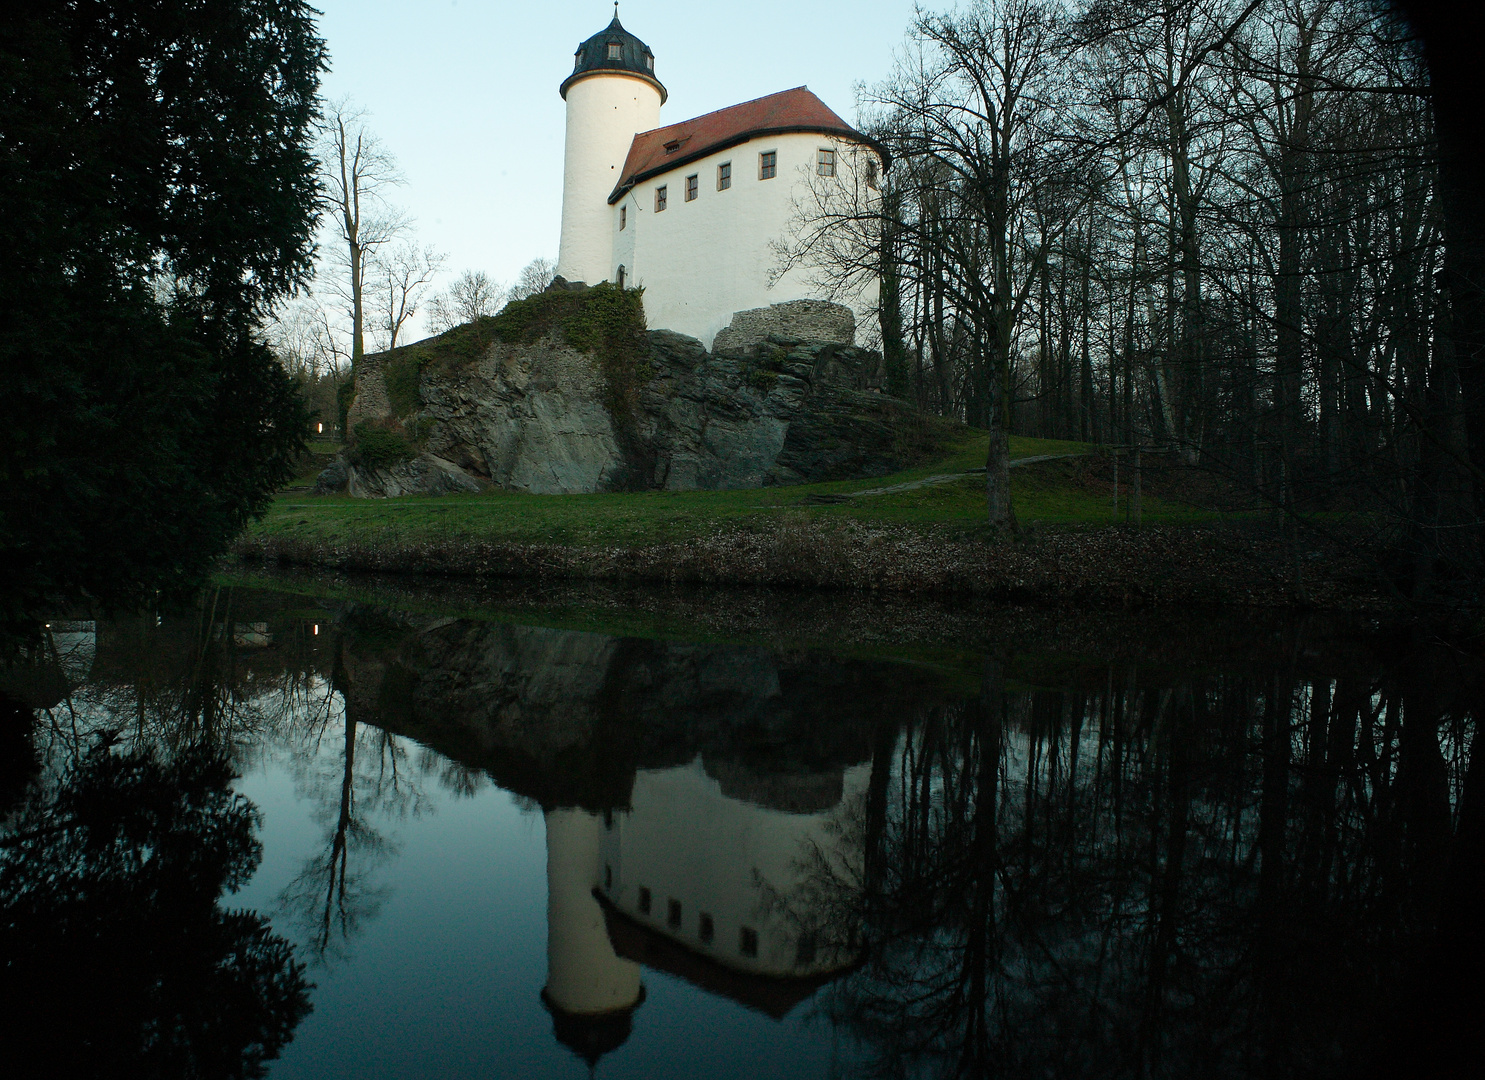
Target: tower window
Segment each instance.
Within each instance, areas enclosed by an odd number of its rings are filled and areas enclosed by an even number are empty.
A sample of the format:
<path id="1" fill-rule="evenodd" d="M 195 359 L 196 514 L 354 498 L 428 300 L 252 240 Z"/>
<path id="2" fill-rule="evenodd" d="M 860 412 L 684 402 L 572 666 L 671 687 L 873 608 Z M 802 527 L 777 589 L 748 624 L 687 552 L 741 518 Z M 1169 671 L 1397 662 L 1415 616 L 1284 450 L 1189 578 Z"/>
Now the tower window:
<path id="1" fill-rule="evenodd" d="M 609 42 L 607 46 L 607 58 L 611 60 L 617 60 L 621 58 L 622 50 L 621 42 Z"/>
<path id="2" fill-rule="evenodd" d="M 758 936 L 756 930 L 744 926 L 740 931 L 740 953 L 746 957 L 756 957 L 758 950 Z"/>
<path id="3" fill-rule="evenodd" d="M 616 285 L 618 289 L 623 290 L 626 285 L 626 270 L 623 264 L 620 264 L 617 269 L 616 278 Z"/>
<path id="4" fill-rule="evenodd" d="M 709 943 L 713 940 L 714 934 L 714 924 L 712 916 L 706 912 L 699 915 L 699 938 L 704 943 Z"/>
<path id="5" fill-rule="evenodd" d="M 681 901 L 671 898 L 668 903 L 668 916 L 667 921 L 669 926 L 673 928 L 679 928 L 682 921 L 682 906 Z"/>
<path id="6" fill-rule="evenodd" d="M 878 186 L 878 165 L 875 156 L 869 156 L 866 162 L 866 182 L 869 188 L 876 189 Z"/>
<path id="7" fill-rule="evenodd" d="M 649 914 L 651 909 L 651 891 L 646 887 L 639 888 L 638 903 L 638 907 L 640 912 L 644 914 Z"/>
<path id="8" fill-rule="evenodd" d="M 613 873 L 611 864 L 605 864 L 605 889 L 611 891 L 613 886 Z"/>
<path id="9" fill-rule="evenodd" d="M 660 185 L 655 190 L 655 211 L 660 212 L 665 211 L 667 204 L 667 198 L 668 190 L 666 185 Z"/>
<path id="10" fill-rule="evenodd" d="M 647 68 L 652 71 L 654 70 L 655 62 L 654 56 L 650 53 L 645 56 Z"/>
<path id="11" fill-rule="evenodd" d="M 730 162 L 726 162 L 718 165 L 717 176 L 717 191 L 725 190 L 730 188 L 732 179 L 732 167 Z"/>
<path id="12" fill-rule="evenodd" d="M 627 226 L 627 206 L 620 206 L 619 224 L 619 228 L 622 232 Z"/>
<path id="13" fill-rule="evenodd" d="M 817 175 L 830 177 L 836 175 L 836 153 L 835 149 L 819 148 L 817 155 Z"/>
<path id="14" fill-rule="evenodd" d="M 696 173 L 687 177 L 685 183 L 685 197 L 686 201 L 692 201 L 696 199 L 698 195 L 699 185 L 699 177 Z"/>
<path id="15" fill-rule="evenodd" d="M 802 934 L 797 942 L 796 955 L 796 966 L 806 966 L 815 963 L 816 949 L 814 937 L 809 934 Z"/>
<path id="16" fill-rule="evenodd" d="M 772 151 L 760 153 L 759 178 L 765 180 L 776 177 L 777 165 L 777 151 Z"/>

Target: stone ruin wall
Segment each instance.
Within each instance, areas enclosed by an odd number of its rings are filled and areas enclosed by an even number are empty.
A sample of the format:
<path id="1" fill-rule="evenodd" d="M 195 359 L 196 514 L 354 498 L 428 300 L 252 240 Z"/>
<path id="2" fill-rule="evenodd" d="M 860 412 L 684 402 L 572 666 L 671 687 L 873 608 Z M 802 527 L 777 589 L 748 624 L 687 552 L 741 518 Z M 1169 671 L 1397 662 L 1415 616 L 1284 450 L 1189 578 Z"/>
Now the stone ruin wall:
<path id="1" fill-rule="evenodd" d="M 355 375 L 355 396 L 347 414 L 347 432 L 354 432 L 356 424 L 363 421 L 382 421 L 391 416 L 391 406 L 380 362 L 364 358 Z"/>
<path id="2" fill-rule="evenodd" d="M 767 341 L 771 336 L 795 342 L 854 345 L 856 327 L 853 312 L 843 305 L 820 300 L 796 300 L 760 308 L 735 312 L 729 326 L 718 332 L 713 344 L 713 353 L 743 353 Z"/>

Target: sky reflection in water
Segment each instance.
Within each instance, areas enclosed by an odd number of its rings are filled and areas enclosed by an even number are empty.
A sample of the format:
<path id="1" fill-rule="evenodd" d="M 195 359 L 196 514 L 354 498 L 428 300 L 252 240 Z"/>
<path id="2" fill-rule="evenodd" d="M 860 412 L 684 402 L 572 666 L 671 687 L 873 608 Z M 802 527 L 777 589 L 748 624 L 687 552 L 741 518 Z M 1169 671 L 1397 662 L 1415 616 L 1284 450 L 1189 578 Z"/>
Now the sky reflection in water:
<path id="1" fill-rule="evenodd" d="M 370 823 L 388 842 L 387 856 L 369 870 L 367 887 L 385 892 L 379 912 L 312 970 L 314 1009 L 272 1070 L 273 1077 L 392 1075 L 577 1077 L 587 1074 L 586 1065 L 553 1037 L 552 1021 L 539 996 L 547 974 L 547 897 L 545 828 L 540 810 L 489 784 L 468 797 L 451 792 L 426 775 L 414 779 L 423 796 L 420 812 L 374 814 Z M 644 973 L 646 998 L 627 1043 L 602 1063 L 601 1076 L 827 1076 L 831 1039 L 820 1023 L 810 1024 L 807 1004 L 781 1023 L 660 972 Z M 274 746 L 235 785 L 263 810 L 264 860 L 252 881 L 231 902 L 275 914 L 275 925 L 283 927 L 283 892 L 325 845 L 325 830 L 316 823 L 316 798 L 296 776 L 303 768 Z M 400 738 L 397 746 L 411 757 L 421 748 Z M 326 751 L 322 765 L 340 766 L 339 754 Z"/>
<path id="2" fill-rule="evenodd" d="M 270 1067 L 271 1076 L 582 1076 L 594 1062 L 600 1076 L 1067 1075 L 1324 1075 L 1351 1070 L 1391 1044 L 1446 884 L 1479 678 L 1454 652 L 1302 627 L 1223 632 L 1225 665 L 1151 645 L 1142 660 L 1075 649 L 1008 647 L 922 665 L 739 645 L 703 645 L 422 615 L 279 594 L 222 589 L 191 614 L 54 628 L 55 652 L 7 675 L 5 691 L 38 709 L 44 797 L 11 823 L 64 819 L 96 732 L 110 732 L 115 754 L 154 749 L 167 761 L 204 742 L 228 753 L 241 775 L 233 786 L 260 812 L 261 861 L 247 883 L 218 907 L 258 912 L 304 963 L 313 1007 Z"/>

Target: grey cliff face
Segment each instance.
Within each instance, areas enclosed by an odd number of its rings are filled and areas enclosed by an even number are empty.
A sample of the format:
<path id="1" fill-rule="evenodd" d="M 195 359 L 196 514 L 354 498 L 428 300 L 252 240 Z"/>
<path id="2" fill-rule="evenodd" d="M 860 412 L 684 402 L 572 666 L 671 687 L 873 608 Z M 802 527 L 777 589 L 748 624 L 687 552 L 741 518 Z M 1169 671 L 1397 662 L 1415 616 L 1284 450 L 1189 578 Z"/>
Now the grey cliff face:
<path id="1" fill-rule="evenodd" d="M 425 432 L 425 457 L 501 487 L 541 494 L 631 490 L 718 490 L 884 475 L 906 466 L 903 433 L 919 420 L 912 406 L 880 393 L 886 379 L 880 354 L 851 345 L 855 326 L 849 310 L 824 302 L 804 301 L 738 314 L 711 354 L 697 340 L 666 330 L 647 332 L 649 376 L 631 397 L 633 405 L 615 416 L 599 360 L 550 336 L 528 345 L 492 344 L 479 360 L 452 373 L 424 371 L 420 386 L 421 412 L 393 419 Z M 419 491 L 416 478 L 362 475 L 353 470 L 345 488 L 355 496 Z M 362 414 L 370 419 L 384 396 L 379 372 L 371 364 L 357 379 L 370 390 Z M 451 482 L 425 464 L 420 475 L 442 484 Z"/>
<path id="2" fill-rule="evenodd" d="M 453 377 L 424 377 L 420 392 L 424 405 L 421 418 L 432 422 L 427 444 L 429 451 L 483 476 L 500 486 L 537 493 L 589 492 L 613 489 L 624 464 L 613 420 L 604 405 L 602 377 L 593 358 L 548 338 L 531 345 L 495 344 L 473 368 Z"/>
<path id="3" fill-rule="evenodd" d="M 422 453 L 408 460 L 386 468 L 370 469 L 353 465 L 339 457 L 319 474 L 312 493 L 318 495 L 347 493 L 354 497 L 381 498 L 415 494 L 437 495 L 463 492 L 477 493 L 483 489 L 478 480 L 456 464 L 428 453 Z"/>

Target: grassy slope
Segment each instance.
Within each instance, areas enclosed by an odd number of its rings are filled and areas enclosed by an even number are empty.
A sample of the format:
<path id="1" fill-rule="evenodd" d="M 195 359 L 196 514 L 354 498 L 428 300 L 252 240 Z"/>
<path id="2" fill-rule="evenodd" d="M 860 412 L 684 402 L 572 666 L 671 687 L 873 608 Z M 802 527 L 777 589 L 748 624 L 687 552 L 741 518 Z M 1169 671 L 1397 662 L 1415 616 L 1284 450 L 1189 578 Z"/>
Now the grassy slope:
<path id="1" fill-rule="evenodd" d="M 984 501 L 983 476 L 829 505 L 803 505 L 811 494 L 843 494 L 983 467 L 987 437 L 971 436 L 950 455 L 930 465 L 881 478 L 735 491 L 554 495 L 495 492 L 486 495 L 359 500 L 344 496 L 314 497 L 297 491 L 281 494 L 264 520 L 250 528 L 253 535 L 310 541 L 367 537 L 457 539 L 464 537 L 511 543 L 554 543 L 582 546 L 628 546 L 683 539 L 782 517 L 906 525 L 973 533 L 982 528 Z M 1019 520 L 1054 525 L 1110 524 L 1115 520 L 1108 491 L 1075 483 L 1076 463 L 1068 459 L 1013 469 L 1013 501 Z M 1209 520 L 1215 515 L 1189 507 L 1167 503 L 1147 495 L 1142 504 L 1147 523 L 1176 523 Z M 1075 453 L 1089 449 L 1082 443 L 1012 437 L 1012 458 Z"/>

